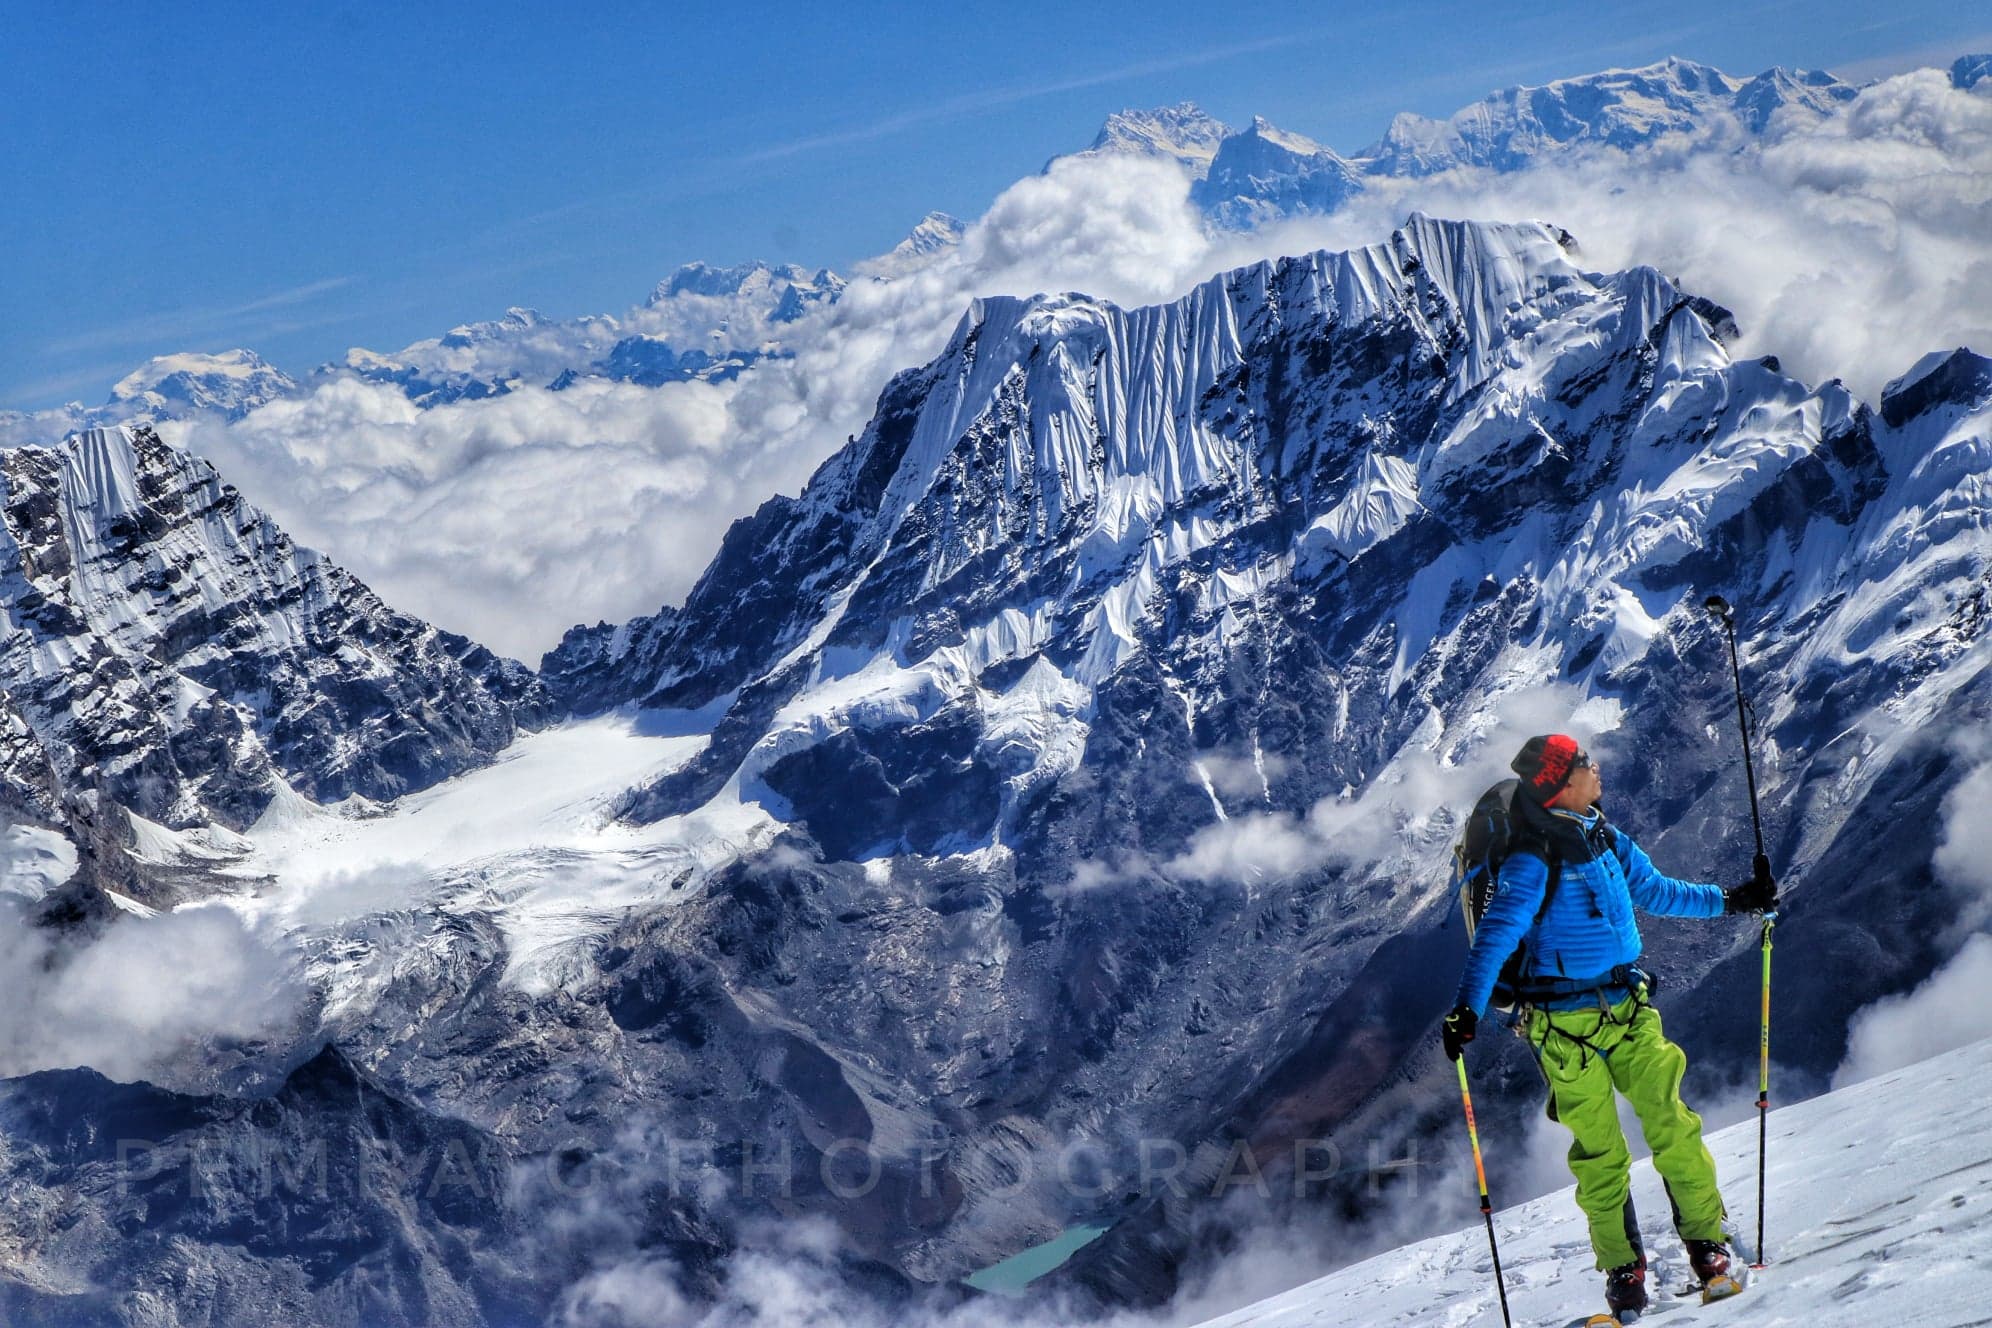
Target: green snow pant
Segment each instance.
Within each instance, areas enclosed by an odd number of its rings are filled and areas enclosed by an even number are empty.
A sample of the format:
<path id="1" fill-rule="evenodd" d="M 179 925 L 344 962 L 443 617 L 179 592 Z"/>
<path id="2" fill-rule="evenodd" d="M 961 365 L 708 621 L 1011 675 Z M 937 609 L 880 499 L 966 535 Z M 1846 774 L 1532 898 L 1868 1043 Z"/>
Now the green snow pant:
<path id="1" fill-rule="evenodd" d="M 1607 1011 L 1600 1005 L 1573 1011 L 1532 1010 L 1526 1028 L 1550 1085 L 1549 1115 L 1570 1129 L 1574 1137 L 1567 1160 L 1577 1182 L 1576 1197 L 1587 1218 L 1598 1269 L 1609 1270 L 1644 1258 L 1630 1196 L 1630 1153 L 1621 1129 L 1614 1092 L 1623 1094 L 1634 1109 L 1672 1203 L 1676 1228 L 1682 1239 L 1722 1240 L 1725 1210 L 1717 1185 L 1715 1163 L 1701 1139 L 1701 1118 L 1680 1101 L 1679 1093 L 1687 1056 L 1663 1034 L 1660 1014 L 1646 1001 L 1644 989 Z"/>

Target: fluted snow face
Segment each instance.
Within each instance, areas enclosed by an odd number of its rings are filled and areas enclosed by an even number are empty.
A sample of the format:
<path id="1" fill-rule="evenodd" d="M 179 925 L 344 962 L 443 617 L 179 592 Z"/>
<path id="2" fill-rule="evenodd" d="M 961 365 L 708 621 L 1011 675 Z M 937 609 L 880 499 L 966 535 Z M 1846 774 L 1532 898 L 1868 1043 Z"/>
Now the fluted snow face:
<path id="1" fill-rule="evenodd" d="M 1822 395 L 1756 366 L 1733 366 L 1714 333 L 1722 311 L 1690 302 L 1650 270 L 1604 277 L 1581 272 L 1553 228 L 1413 220 L 1386 242 L 1343 253 L 1319 253 L 1223 273 L 1172 304 L 1129 310 L 1074 295 L 978 301 L 940 360 L 889 388 L 873 427 L 821 470 L 799 499 L 772 502 L 717 560 L 686 607 L 609 632 L 578 632 L 547 659 L 547 678 L 584 710 L 629 699 L 691 706 L 780 676 L 780 703 L 749 722 L 761 736 L 730 755 L 748 785 L 826 734 L 874 723 L 924 722 L 951 705 L 972 705 L 986 718 L 1010 696 L 1006 666 L 1043 658 L 1072 693 L 1034 750 L 1062 763 L 1083 740 L 1093 692 L 1143 650 L 1181 660 L 1224 649 L 1283 589 L 1349 579 L 1368 554 L 1449 524 L 1462 539 L 1408 582 L 1395 580 L 1351 613 L 1395 641 L 1383 683 L 1394 694 L 1486 574 L 1534 598 L 1614 668 L 1636 658 L 1674 600 L 1623 588 L 1640 574 L 1683 559 L 1792 463 L 1851 426 L 1852 401 L 1837 387 Z M 1488 509 L 1487 492 L 1527 484 L 1536 471 L 1553 473 L 1562 504 L 1617 479 L 1591 512 Z M 636 813 L 659 815 L 696 805 L 689 787 Z M 1013 793 L 1048 776 L 1021 777 L 1018 742 L 1006 741 Z"/>
<path id="2" fill-rule="evenodd" d="M 1925 421 L 1882 426 L 1837 382 L 1819 390 L 1724 350 L 1730 319 L 1650 270 L 1586 274 L 1553 227 L 1412 220 L 1385 243 L 1246 267 L 1211 279 L 1172 304 L 1129 310 L 1073 294 L 978 301 L 939 360 L 893 384 L 868 432 L 824 466 L 799 499 L 773 502 L 723 551 L 686 607 L 607 632 L 578 632 L 547 659 L 547 678 L 584 710 L 623 700 L 698 706 L 737 692 L 731 740 L 707 753 L 708 770 L 626 806 L 639 820 L 690 810 L 723 786 L 749 800 L 763 783 L 793 799 L 806 752 L 835 734 L 937 724 L 966 708 L 982 728 L 1030 698 L 1036 728 L 964 750 L 1004 772 L 998 810 L 946 841 L 958 847 L 1005 841 L 1032 792 L 1077 767 L 1099 692 L 1144 655 L 1179 678 L 1186 724 L 1218 702 L 1211 662 L 1311 599 L 1344 649 L 1373 655 L 1372 715 L 1415 709 L 1408 686 L 1450 717 L 1462 701 L 1437 660 L 1496 651 L 1478 604 L 1535 624 L 1504 647 L 1536 662 L 1479 680 L 1496 693 L 1523 677 L 1635 674 L 1653 642 L 1692 619 L 1694 585 L 1739 574 L 1709 558 L 1742 524 L 1781 514 L 1750 577 L 1790 602 L 1769 618 L 1833 601 L 1833 661 L 1858 655 L 1865 622 L 1935 580 L 1955 600 L 1957 574 L 1930 559 L 1964 557 L 1981 443 L 1969 411 L 1932 450 Z M 1972 400 L 1971 361 L 1940 373 L 1920 368 L 1892 399 Z M 1817 511 L 1790 509 L 1811 485 Z"/>
<path id="3" fill-rule="evenodd" d="M 1242 268 L 1209 280 L 1178 302 L 1129 311 L 1076 295 L 978 300 L 937 362 L 894 382 L 866 434 L 824 465 L 798 500 L 774 500 L 723 551 L 683 613 L 640 622 L 614 632 L 578 631 L 546 663 L 553 678 L 584 667 L 596 681 L 622 667 L 620 684 L 572 683 L 583 707 L 627 699 L 700 704 L 767 668 L 807 635 L 837 586 L 847 603 L 934 592 L 974 559 L 1002 549 L 1020 568 L 1071 555 L 1078 583 L 1120 563 L 1192 496 L 1222 491 L 1239 507 L 1227 517 L 1201 513 L 1159 536 L 1156 557 L 1183 558 L 1254 509 L 1264 470 L 1280 473 L 1304 464 L 1306 436 L 1270 440 L 1250 401 L 1224 401 L 1251 345 L 1303 325 L 1328 336 L 1391 321 L 1420 342 L 1445 374 L 1442 396 L 1455 399 L 1487 380 L 1511 341 L 1538 342 L 1613 297 L 1581 277 L 1550 227 L 1461 225 L 1417 217 L 1387 243 Z M 800 587 L 777 596 L 787 620 L 766 639 L 773 651 L 726 673 L 710 667 L 740 629 L 739 581 L 774 584 L 787 564 Z M 686 641 L 686 655 L 655 670 L 616 662 L 661 659 L 663 637 Z M 706 677 L 695 695 L 666 694 L 667 680 Z"/>
<path id="4" fill-rule="evenodd" d="M 204 463 L 164 444 L 147 429 L 90 430 L 55 448 L 18 448 L 2 458 L 7 488 L 0 574 L 12 610 L 0 643 L 0 675 L 36 743 L 33 753 L 69 791 L 95 791 L 148 819 L 178 826 L 247 825 L 284 783 L 328 802 L 355 793 L 386 799 L 482 761 L 547 711 L 537 684 L 520 667 L 394 611 L 322 555 L 297 546 Z M 10 762 L 8 779 L 35 780 Z"/>
<path id="5" fill-rule="evenodd" d="M 1210 410 L 1214 397 L 1245 361 L 1248 347 L 1275 329 L 1313 322 L 1325 333 L 1396 318 L 1446 358 L 1449 396 L 1476 389 L 1501 367 L 1503 356 L 1600 320 L 1612 297 L 1580 275 L 1548 228 L 1459 226 L 1419 217 L 1388 244 L 1259 264 L 1212 278 L 1175 303 L 1130 310 L 1075 296 L 983 300 L 970 311 L 948 354 L 884 503 L 888 511 L 909 509 L 932 492 L 938 470 L 950 459 L 985 478 L 1000 473 L 1003 486 L 975 516 L 986 523 L 981 535 L 932 566 L 935 584 L 1012 525 L 1011 507 L 1022 497 L 1035 505 L 1021 525 L 1037 535 L 1085 513 L 1077 539 L 1116 546 L 1142 537 L 1162 513 L 1214 484 L 1248 495 L 1267 439 L 1238 415 Z M 1001 436 L 1003 449 L 966 467 L 965 434 L 977 429 Z"/>

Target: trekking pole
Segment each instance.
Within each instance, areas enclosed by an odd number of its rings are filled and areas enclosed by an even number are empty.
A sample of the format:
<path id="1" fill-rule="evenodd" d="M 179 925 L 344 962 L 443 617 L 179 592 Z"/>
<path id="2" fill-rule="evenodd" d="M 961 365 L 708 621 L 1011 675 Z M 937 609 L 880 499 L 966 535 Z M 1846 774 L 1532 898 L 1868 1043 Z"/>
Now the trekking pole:
<path id="1" fill-rule="evenodd" d="M 1733 613 L 1727 601 L 1717 594 L 1705 600 L 1705 608 L 1726 627 L 1736 697 L 1755 841 L 1754 873 L 1758 882 L 1770 881 L 1769 861 L 1765 851 L 1751 749 L 1751 734 L 1740 677 L 1740 666 Z"/>
<path id="2" fill-rule="evenodd" d="M 1494 1272 L 1504 1325 L 1512 1326 L 1505 1290 L 1495 1231 L 1492 1219 L 1492 1209 L 1471 1099 L 1463 1054 L 1456 1061 L 1466 1120 L 1478 1179 L 1480 1206 L 1486 1225 L 1492 1254 Z"/>
<path id="3" fill-rule="evenodd" d="M 1760 1037 L 1760 1079 L 1758 1100 L 1760 1139 L 1758 1181 L 1758 1230 L 1753 1267 L 1761 1269 L 1767 1266 L 1768 1261 L 1764 1248 L 1767 1134 L 1769 1099 L 1770 994 L 1771 990 L 1772 933 L 1777 916 L 1775 911 L 1765 914 L 1762 931 L 1762 1007 Z"/>
<path id="4" fill-rule="evenodd" d="M 1760 1127 L 1758 1182 L 1758 1231 L 1754 1268 L 1764 1268 L 1768 1263 L 1764 1250 L 1764 1219 L 1766 1185 L 1767 1121 L 1769 1105 L 1769 1059 L 1772 933 L 1777 916 L 1775 911 L 1765 913 L 1761 937 L 1762 967 L 1762 994 L 1760 1036 L 1760 1079 L 1757 1103 Z M 1751 735 L 1740 677 L 1740 666 L 1733 613 L 1727 601 L 1717 594 L 1705 600 L 1705 608 L 1726 627 L 1751 807 L 1756 852 L 1753 864 L 1754 877 L 1760 882 L 1769 882 L 1771 877 L 1768 857 L 1765 852 L 1751 750 Z"/>

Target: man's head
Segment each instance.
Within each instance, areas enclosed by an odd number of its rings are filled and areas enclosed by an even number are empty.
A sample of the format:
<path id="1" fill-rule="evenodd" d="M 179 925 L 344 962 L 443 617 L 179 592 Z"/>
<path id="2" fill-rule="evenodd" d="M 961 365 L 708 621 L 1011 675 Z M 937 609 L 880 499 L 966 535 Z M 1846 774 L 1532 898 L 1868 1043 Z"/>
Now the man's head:
<path id="1" fill-rule="evenodd" d="M 1597 801 L 1601 793 L 1601 779 L 1596 765 L 1573 737 L 1560 733 L 1531 737 L 1510 764 L 1520 779 L 1523 793 L 1538 805 L 1582 812 Z"/>

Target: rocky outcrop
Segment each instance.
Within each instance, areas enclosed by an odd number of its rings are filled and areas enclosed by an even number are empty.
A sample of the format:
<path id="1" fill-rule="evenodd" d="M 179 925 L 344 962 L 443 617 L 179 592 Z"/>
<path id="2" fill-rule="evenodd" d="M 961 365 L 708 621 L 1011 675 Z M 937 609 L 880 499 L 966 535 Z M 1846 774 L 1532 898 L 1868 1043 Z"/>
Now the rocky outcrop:
<path id="1" fill-rule="evenodd" d="M 255 821 L 282 785 L 321 803 L 355 796 L 386 801 L 487 761 L 522 729 L 547 722 L 557 708 L 529 669 L 396 611 L 321 554 L 297 546 L 203 461 L 175 450 L 143 427 L 92 430 L 52 448 L 20 448 L 0 454 L 6 492 L 0 512 L 0 597 L 8 613 L 0 639 L 0 672 L 8 688 L 1 779 L 27 814 L 59 826 L 65 798 L 90 796 L 165 826 L 243 828 Z"/>

